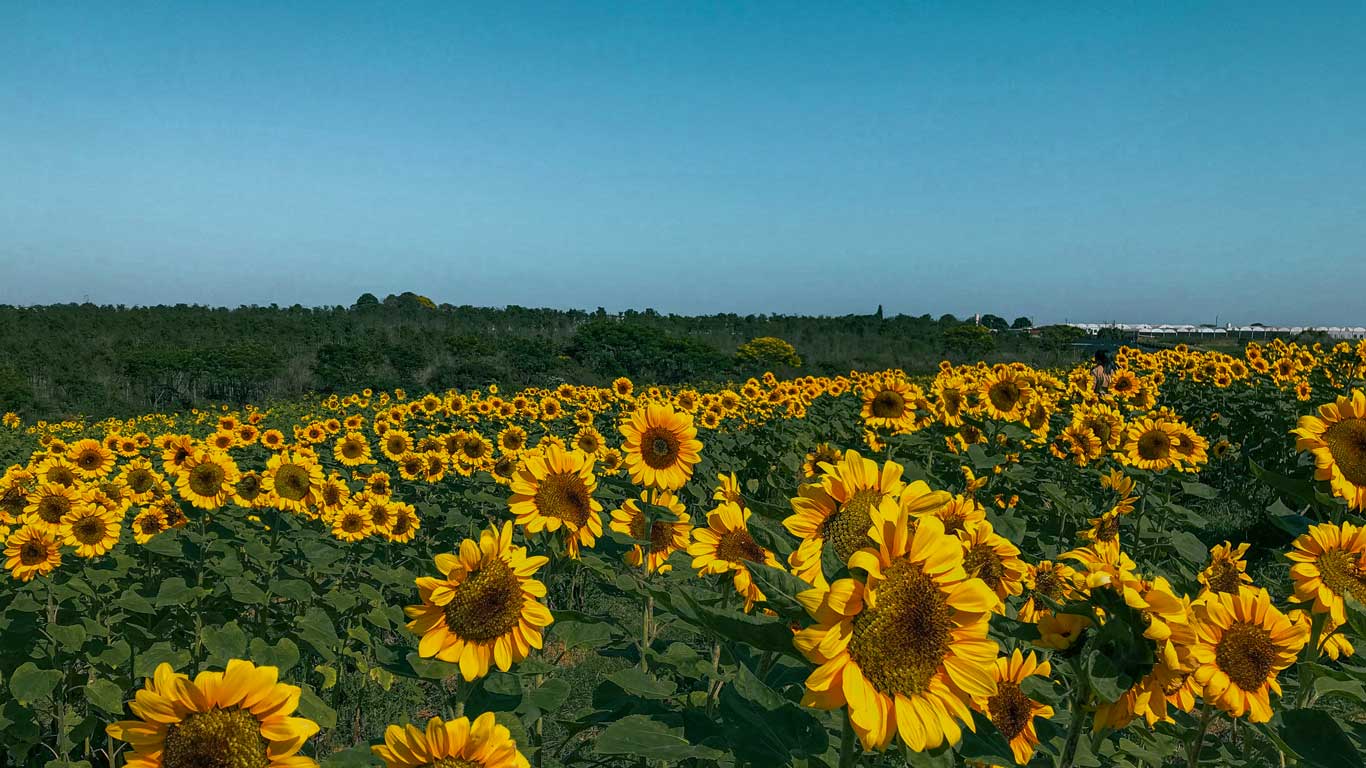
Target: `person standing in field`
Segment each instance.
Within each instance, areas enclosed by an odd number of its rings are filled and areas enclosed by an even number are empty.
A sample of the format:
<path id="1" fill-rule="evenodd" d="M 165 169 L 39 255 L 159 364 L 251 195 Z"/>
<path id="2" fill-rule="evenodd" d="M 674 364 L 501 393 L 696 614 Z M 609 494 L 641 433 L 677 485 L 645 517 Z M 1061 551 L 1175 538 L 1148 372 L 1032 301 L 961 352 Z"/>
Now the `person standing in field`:
<path id="1" fill-rule="evenodd" d="M 1100 349 L 1094 354 L 1094 365 L 1092 369 L 1093 383 L 1093 389 L 1098 396 L 1107 393 L 1111 380 L 1111 364 L 1106 350 Z"/>

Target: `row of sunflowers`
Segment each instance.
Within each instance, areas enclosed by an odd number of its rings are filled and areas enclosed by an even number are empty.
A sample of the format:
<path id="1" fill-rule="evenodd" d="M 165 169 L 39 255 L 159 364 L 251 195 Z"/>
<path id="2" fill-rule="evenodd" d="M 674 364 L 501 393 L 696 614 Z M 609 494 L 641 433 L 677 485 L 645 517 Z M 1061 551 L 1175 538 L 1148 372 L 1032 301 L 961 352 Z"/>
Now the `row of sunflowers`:
<path id="1" fill-rule="evenodd" d="M 1354 521 L 1366 502 L 1366 344 L 1304 347 L 1278 341 L 1233 355 L 1192 350 L 1121 350 L 1108 388 L 1097 393 L 1090 366 L 1050 372 L 1016 364 L 949 365 L 918 379 L 897 371 L 780 380 L 772 375 L 724 388 L 639 388 L 630 381 L 519 392 L 361 393 L 303 404 L 30 425 L 7 413 L 6 449 L 24 451 L 0 482 L 0 522 L 11 586 L 0 597 L 0 673 L 12 697 L 0 706 L 1 739 L 14 764 L 293 766 L 386 764 L 391 766 L 900 764 L 1161 765 L 1166 763 L 1360 765 L 1365 670 L 1353 664 L 1353 643 L 1366 628 L 1366 535 Z M 1233 525 L 1230 511 L 1257 507 L 1256 524 Z"/>

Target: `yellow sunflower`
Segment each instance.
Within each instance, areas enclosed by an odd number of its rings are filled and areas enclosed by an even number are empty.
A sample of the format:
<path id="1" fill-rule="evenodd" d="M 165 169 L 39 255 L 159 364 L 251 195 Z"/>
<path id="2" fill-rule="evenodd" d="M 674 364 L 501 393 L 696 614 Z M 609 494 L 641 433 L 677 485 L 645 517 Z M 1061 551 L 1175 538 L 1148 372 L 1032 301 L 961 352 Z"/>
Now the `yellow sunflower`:
<path id="1" fill-rule="evenodd" d="M 419 654 L 424 658 L 434 658 L 459 664 L 463 679 L 470 681 L 486 676 L 492 664 L 505 673 L 513 663 L 523 661 L 533 648 L 542 648 L 544 630 L 554 621 L 550 611 L 537 600 L 547 594 L 543 584 L 531 577 L 549 560 L 543 556 L 528 557 L 525 547 L 512 545 L 513 523 L 507 522 L 501 528 L 482 531 L 479 542 L 467 539 L 461 543 L 458 554 L 440 554 L 434 559 L 442 578 L 421 577 L 416 580 L 422 604 L 405 608 L 409 630 L 420 637 Z"/>
<path id="2" fill-rule="evenodd" d="M 425 732 L 414 725 L 389 725 L 385 731 L 384 744 L 371 747 L 373 753 L 384 761 L 386 768 L 529 768 L 529 762 L 520 752 L 508 729 L 496 723 L 493 713 L 484 713 L 472 722 L 465 716 L 448 722 L 434 716 L 428 723 Z"/>
<path id="3" fill-rule="evenodd" d="M 1281 693 L 1277 674 L 1292 664 L 1309 638 L 1303 625 L 1294 623 L 1274 606 L 1266 590 L 1246 588 L 1236 594 L 1212 593 L 1195 606 L 1199 641 L 1193 649 L 1193 656 L 1198 665 L 1193 675 L 1202 687 L 1203 697 L 1234 717 L 1248 716 L 1252 722 L 1267 722 L 1272 714 L 1269 692 Z"/>
<path id="4" fill-rule="evenodd" d="M 1350 395 L 1339 396 L 1333 403 L 1320 405 L 1317 416 L 1308 415 L 1300 417 L 1297 428 L 1291 431 L 1297 436 L 1296 447 L 1298 451 L 1311 453 L 1315 463 L 1315 478 L 1330 482 L 1334 495 L 1344 499 L 1352 510 L 1366 510 L 1366 392 L 1354 389 Z"/>
<path id="5" fill-rule="evenodd" d="M 1033 721 L 1036 717 L 1048 720 L 1055 714 L 1051 707 L 1032 700 L 1021 690 L 1020 685 L 1027 677 L 1038 676 L 1047 679 L 1051 673 L 1049 661 L 1039 661 L 1033 651 L 1026 655 L 1016 648 L 1009 657 L 1002 656 L 997 659 L 993 670 L 997 685 L 997 693 L 988 697 L 974 697 L 974 707 L 987 716 L 1009 744 L 1018 765 L 1028 765 L 1039 742 L 1039 738 Z"/>
<path id="6" fill-rule="evenodd" d="M 143 503 L 150 500 L 158 489 L 164 486 L 164 478 L 154 470 L 150 462 L 146 458 L 138 457 L 127 463 L 120 471 L 118 476 L 128 491 L 130 501 L 134 503 Z"/>
<path id="7" fill-rule="evenodd" d="M 911 428 L 916 419 L 915 399 L 924 395 L 901 377 L 889 376 L 874 381 L 864 388 L 862 396 L 863 400 L 861 415 L 866 426 L 896 432 L 905 431 Z"/>
<path id="8" fill-rule="evenodd" d="M 728 474 L 723 473 L 718 475 L 718 485 L 715 489 L 712 498 L 719 502 L 728 502 L 743 505 L 744 499 L 736 473 L 732 472 Z"/>
<path id="9" fill-rule="evenodd" d="M 1227 541 L 1210 548 L 1210 564 L 1197 576 L 1203 588 L 1202 592 L 1213 592 L 1237 594 L 1245 585 L 1249 585 L 1253 582 L 1246 572 L 1246 564 L 1244 557 L 1250 545 L 1244 542 L 1236 547 Z"/>
<path id="10" fill-rule="evenodd" d="M 999 610 L 1008 596 L 1019 594 L 1023 591 L 1023 581 L 1028 568 L 1020 558 L 1020 550 L 1007 539 L 995 533 L 990 521 L 982 520 L 971 528 L 960 531 L 957 535 L 963 546 L 963 557 L 962 566 L 970 578 L 974 577 L 982 580 L 1000 599 Z"/>
<path id="11" fill-rule="evenodd" d="M 856 552 L 849 563 L 866 573 L 866 583 L 851 578 L 798 594 L 798 598 L 817 623 L 797 633 L 793 644 L 818 668 L 807 678 L 803 704 L 823 709 L 848 708 L 849 718 L 865 749 L 884 749 L 898 732 L 906 745 L 917 752 L 960 740 L 962 723 L 973 729 L 969 702 L 998 693 L 993 669 L 999 646 L 988 637 L 988 618 L 998 599 L 981 580 L 968 577 L 962 566 L 962 548 L 954 537 L 946 535 L 938 518 L 924 517 L 912 526 L 908 516 L 889 500 L 879 505 L 878 523 L 872 529 L 873 546 Z"/>
<path id="12" fill-rule="evenodd" d="M 80 474 L 87 479 L 93 479 L 102 477 L 109 473 L 115 465 L 116 460 L 112 451 L 98 441 L 91 439 L 82 439 L 70 445 L 67 450 L 67 458 Z"/>
<path id="13" fill-rule="evenodd" d="M 635 484 L 665 490 L 677 490 L 687 483 L 692 474 L 693 466 L 700 460 L 701 442 L 697 440 L 692 416 L 666 405 L 649 404 L 631 413 L 619 428 L 626 442 L 622 448 L 630 477 Z"/>
<path id="14" fill-rule="evenodd" d="M 36 529 L 51 532 L 54 536 L 58 535 L 62 519 L 82 502 L 82 489 L 50 482 L 39 486 L 28 498 L 28 503 L 24 510 L 27 524 Z"/>
<path id="15" fill-rule="evenodd" d="M 318 463 L 300 452 L 285 450 L 271 456 L 262 479 L 263 490 L 270 495 L 272 504 L 283 511 L 298 513 L 307 513 L 311 507 L 317 503 L 324 481 L 322 470 Z"/>
<path id="16" fill-rule="evenodd" d="M 53 532 L 36 528 L 32 526 L 22 526 L 7 537 L 4 552 L 6 557 L 5 568 L 10 571 L 13 578 L 25 582 L 30 581 L 37 576 L 49 574 L 62 563 L 59 544 Z"/>
<path id="17" fill-rule="evenodd" d="M 345 542 L 352 543 L 363 540 L 374 532 L 374 525 L 370 514 L 359 506 L 353 501 L 341 509 L 333 519 L 331 531 L 335 538 Z"/>
<path id="18" fill-rule="evenodd" d="M 1321 628 L 1318 646 L 1319 656 L 1327 656 L 1333 660 L 1351 657 L 1355 651 L 1354 647 L 1347 636 L 1340 631 L 1341 625 L 1334 624 L 1331 619 L 1327 619 Z M 1309 613 L 1299 609 L 1287 612 L 1287 618 L 1291 621 L 1302 627 L 1306 637 L 1310 636 L 1312 629 L 1312 620 Z"/>
<path id="19" fill-rule="evenodd" d="M 1167 420 L 1144 417 L 1127 426 L 1122 452 L 1118 455 L 1121 460 L 1138 468 L 1157 471 L 1179 466 L 1180 458 L 1176 451 L 1178 425 Z"/>
<path id="20" fill-rule="evenodd" d="M 767 599 L 754 582 L 748 567 L 748 562 L 759 562 L 774 567 L 782 567 L 774 554 L 757 543 L 747 528 L 751 511 L 733 503 L 723 503 L 707 515 L 707 525 L 695 527 L 692 531 L 693 542 L 687 547 L 687 553 L 693 557 L 692 566 L 701 575 L 716 575 L 734 572 L 733 585 L 745 601 L 744 612 L 751 611 L 755 603 Z"/>
<path id="21" fill-rule="evenodd" d="M 1045 599 L 1058 603 L 1065 603 L 1077 597 L 1079 592 L 1076 585 L 1078 576 L 1077 571 L 1066 564 L 1044 560 L 1034 564 L 1028 564 L 1023 580 L 1025 601 L 1020 608 L 1017 616 L 1021 621 L 1035 623 L 1052 612 Z"/>
<path id="22" fill-rule="evenodd" d="M 889 461 L 880 467 L 851 449 L 838 464 L 828 465 L 829 471 L 820 477 L 819 482 L 800 486 L 797 497 L 789 500 L 794 514 L 783 520 L 784 528 L 801 540 L 792 561 L 798 577 L 814 584 L 819 573 L 822 553 L 827 543 L 831 545 L 839 562 L 846 562 L 852 554 L 870 543 L 869 530 L 872 524 L 872 512 L 884 497 L 900 495 L 905 485 L 901 479 L 903 466 Z M 931 490 L 921 481 L 913 494 L 917 499 Z M 947 501 L 946 493 L 940 503 Z"/>
<path id="23" fill-rule="evenodd" d="M 566 451 L 557 445 L 548 445 L 540 455 L 527 456 L 519 467 L 510 485 L 509 507 L 518 525 L 531 534 L 547 531 L 553 533 L 563 528 L 569 554 L 577 559 L 581 546 L 593 547 L 603 532 L 601 514 L 603 507 L 593 496 L 597 488 L 592 458 L 578 451 Z"/>
<path id="24" fill-rule="evenodd" d="M 1292 561 L 1291 574 L 1295 596 L 1299 601 L 1312 604 L 1312 612 L 1329 614 L 1331 621 L 1338 625 L 1346 623 L 1345 598 L 1348 594 L 1360 601 L 1366 602 L 1366 529 L 1344 521 L 1341 525 L 1326 523 L 1311 526 L 1307 532 L 1296 539 L 1286 557 Z"/>
<path id="25" fill-rule="evenodd" d="M 1012 368 L 1005 366 L 998 366 L 993 372 L 982 380 L 979 386 L 979 401 L 982 411 L 991 418 L 1008 421 L 1018 421 L 1024 418 L 1033 393 L 1031 382 Z"/>
<path id="26" fill-rule="evenodd" d="M 333 449 L 334 458 L 344 466 L 353 467 L 373 463 L 370 447 L 368 442 L 364 435 L 358 432 L 348 432 L 337 439 Z"/>
<path id="27" fill-rule="evenodd" d="M 316 762 L 297 753 L 320 728 L 310 719 L 292 716 L 300 703 L 301 688 L 278 682 L 278 669 L 236 659 L 229 661 L 224 671 L 203 671 L 193 679 L 175 672 L 169 664 L 161 663 L 128 707 L 136 719 L 114 723 L 105 728 L 109 737 L 130 743 L 134 747 L 125 764 L 129 768 L 180 768 L 184 766 L 250 766 L 262 768 L 316 768 Z"/>
<path id="28" fill-rule="evenodd" d="M 823 464 L 834 465 L 840 461 L 842 455 L 839 450 L 828 443 L 820 443 L 811 451 L 806 454 L 802 467 L 804 477 L 808 479 L 815 478 L 825 471 Z"/>
<path id="29" fill-rule="evenodd" d="M 171 528 L 164 512 L 155 507 L 149 507 L 144 509 L 135 516 L 131 522 L 135 543 L 140 544 L 145 544 L 158 534 Z"/>
<path id="30" fill-rule="evenodd" d="M 122 515 L 113 512 L 92 504 L 80 504 L 67 513 L 62 519 L 59 531 L 62 543 L 75 548 L 75 553 L 78 557 L 87 558 L 99 556 L 105 554 L 118 542 L 121 532 Z"/>
<path id="31" fill-rule="evenodd" d="M 181 466 L 177 479 L 177 489 L 182 497 L 196 507 L 207 510 L 218 509 L 234 495 L 234 486 L 240 475 L 236 464 L 228 454 L 210 449 L 199 449 L 185 459 Z"/>
<path id="32" fill-rule="evenodd" d="M 627 499 L 620 508 L 612 512 L 611 529 L 637 540 L 650 540 L 648 553 L 640 544 L 635 544 L 626 555 L 626 560 L 631 566 L 639 567 L 643 564 L 647 573 L 671 571 L 671 566 L 667 561 L 673 552 L 686 549 L 689 545 L 692 526 L 684 505 L 674 494 L 666 491 L 645 490 L 641 492 L 639 501 L 635 499 Z M 640 505 L 641 502 L 666 509 L 672 514 L 673 519 L 654 519 L 646 531 L 646 516 Z"/>

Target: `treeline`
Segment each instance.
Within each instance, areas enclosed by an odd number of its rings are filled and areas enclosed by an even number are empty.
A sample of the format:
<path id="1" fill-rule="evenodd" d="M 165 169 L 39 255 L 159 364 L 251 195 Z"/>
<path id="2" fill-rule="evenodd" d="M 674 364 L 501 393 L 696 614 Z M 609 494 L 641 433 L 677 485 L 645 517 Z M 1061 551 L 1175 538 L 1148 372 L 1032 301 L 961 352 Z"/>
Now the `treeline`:
<path id="1" fill-rule="evenodd" d="M 0 306 L 0 411 L 14 410 L 29 419 L 75 415 L 123 415 L 223 403 L 266 402 L 316 392 L 351 392 L 367 387 L 424 391 L 498 384 L 506 388 L 606 382 L 621 374 L 641 382 L 670 383 L 740 378 L 762 372 L 827 374 L 892 367 L 928 372 L 942 359 L 1018 359 L 1041 365 L 1076 359 L 1074 330 L 1053 328 L 1038 336 L 1011 329 L 1004 319 L 987 315 L 980 324 L 951 317 L 860 315 L 829 317 L 724 314 L 704 316 L 664 315 L 649 309 L 616 314 L 594 311 L 440 305 L 407 292 L 381 301 L 368 293 L 350 307 L 246 306 L 233 309 L 188 305 L 133 307 L 74 304 L 31 307 Z M 736 355 L 737 347 L 752 339 L 772 336 L 788 341 L 803 361 L 799 369 L 788 359 L 765 360 Z M 1024 329 L 1030 321 L 1020 317 L 1012 325 Z"/>

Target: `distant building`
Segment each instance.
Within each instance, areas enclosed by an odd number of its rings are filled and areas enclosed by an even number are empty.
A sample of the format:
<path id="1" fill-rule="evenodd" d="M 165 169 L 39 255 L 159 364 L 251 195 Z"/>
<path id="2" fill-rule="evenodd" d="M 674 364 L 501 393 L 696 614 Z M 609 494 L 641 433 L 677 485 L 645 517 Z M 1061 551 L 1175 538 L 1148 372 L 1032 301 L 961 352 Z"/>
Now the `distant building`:
<path id="1" fill-rule="evenodd" d="M 1234 326 L 1230 324 L 1223 327 L 1185 324 L 1107 323 L 1065 323 L 1094 335 L 1104 330 L 1117 331 L 1126 335 L 1173 338 L 1223 338 L 1253 340 L 1296 336 L 1303 333 L 1320 332 L 1333 339 L 1346 340 L 1366 339 L 1366 327 L 1358 326 L 1272 326 L 1256 325 Z"/>

